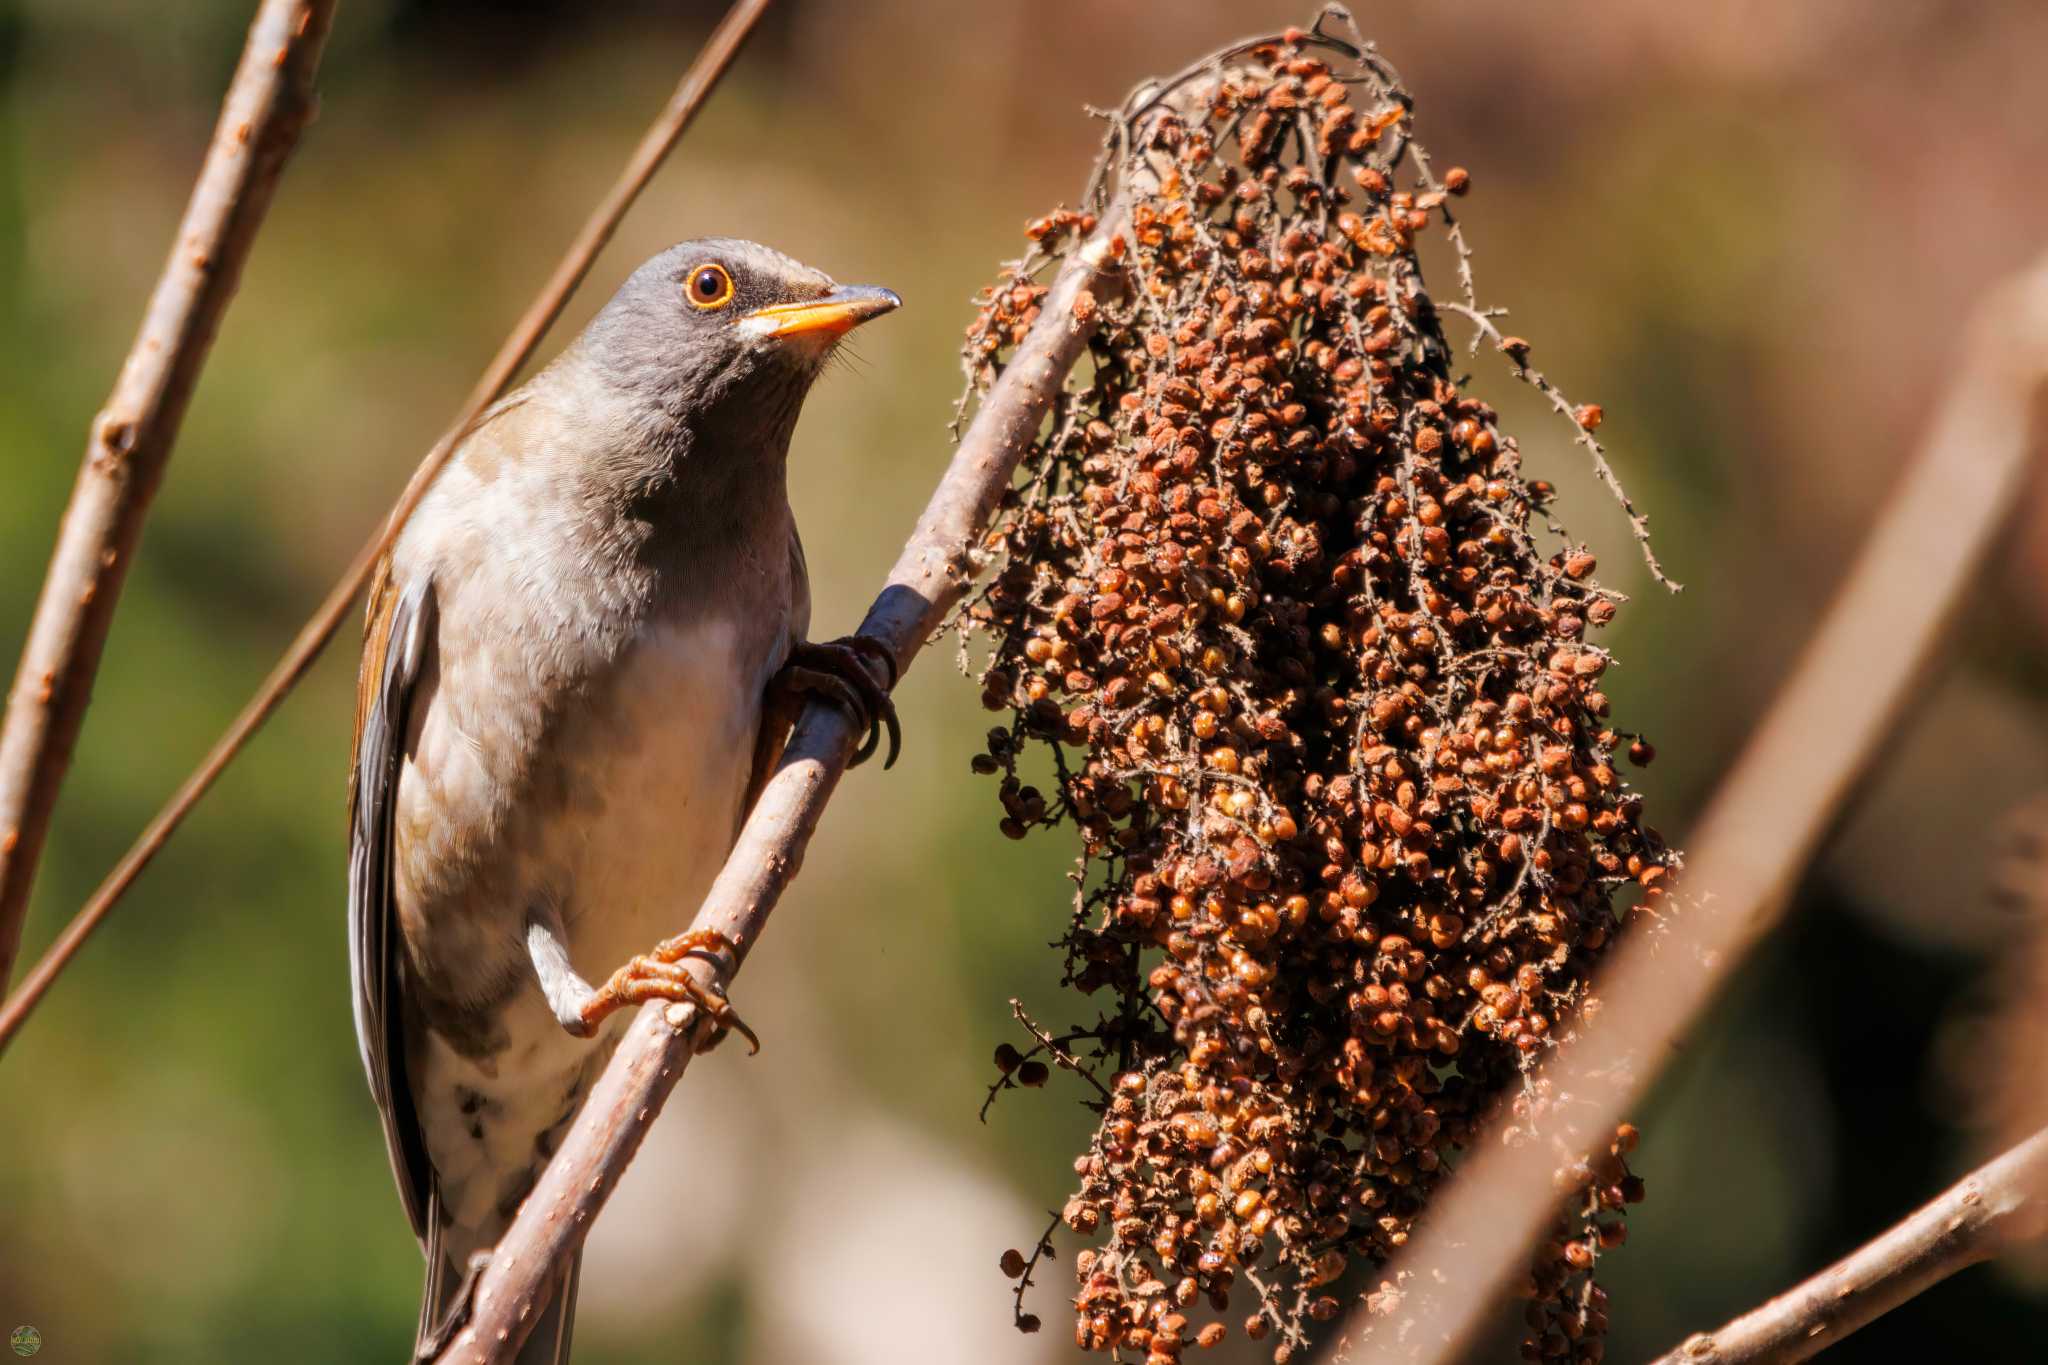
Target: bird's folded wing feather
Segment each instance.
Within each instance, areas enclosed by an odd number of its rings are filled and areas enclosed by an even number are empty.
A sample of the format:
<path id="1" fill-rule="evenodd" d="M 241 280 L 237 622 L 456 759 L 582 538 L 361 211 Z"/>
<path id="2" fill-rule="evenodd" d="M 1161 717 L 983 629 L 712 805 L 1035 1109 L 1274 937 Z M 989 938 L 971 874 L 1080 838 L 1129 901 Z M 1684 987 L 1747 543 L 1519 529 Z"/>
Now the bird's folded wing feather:
<path id="1" fill-rule="evenodd" d="M 388 558 L 373 577 L 367 612 L 365 649 L 359 674 L 356 731 L 350 778 L 349 926 L 354 1015 L 362 1061 L 383 1122 L 389 1155 L 415 1235 L 425 1236 L 431 1175 L 404 1068 L 398 976 L 399 939 L 393 888 L 393 830 L 397 783 L 406 748 L 406 728 L 413 690 L 424 669 L 432 635 L 433 599 L 428 583 L 395 583 Z"/>

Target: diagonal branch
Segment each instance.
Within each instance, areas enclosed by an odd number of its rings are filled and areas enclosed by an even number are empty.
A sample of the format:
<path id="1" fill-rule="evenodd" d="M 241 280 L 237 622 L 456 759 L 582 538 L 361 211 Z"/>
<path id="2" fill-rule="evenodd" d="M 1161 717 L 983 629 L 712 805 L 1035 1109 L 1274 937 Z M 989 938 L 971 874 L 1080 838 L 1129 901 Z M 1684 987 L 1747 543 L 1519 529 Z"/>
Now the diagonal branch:
<path id="1" fill-rule="evenodd" d="M 498 397 L 529 358 L 629 208 L 694 117 L 736 55 L 770 0 L 736 0 L 635 150 L 625 170 L 585 224 L 535 301 L 523 314 L 471 394 L 461 414 L 418 466 L 380 532 L 362 549 L 241 713 L 87 901 L 14 995 L 0 1007 L 0 1051 L 4 1049 L 51 984 L 230 763 L 312 665 L 339 628 L 374 569 L 470 424 Z"/>
<path id="2" fill-rule="evenodd" d="M 1695 894 L 1663 924 L 1627 936 L 1597 980 L 1601 1006 L 1532 1078 L 1536 1094 L 1552 1097 L 1535 1138 L 1508 1145 L 1500 1118 L 1483 1133 L 1403 1254 L 1389 1267 L 1400 1304 L 1388 1320 L 1372 1322 L 1362 1309 L 1351 1325 L 1365 1361 L 1448 1360 L 1498 1300 L 1498 1292 L 1555 1209 L 1555 1175 L 1604 1139 L 1676 1052 L 1682 1034 L 1772 925 L 1851 787 L 1893 730 L 1955 611 L 1970 592 L 2048 433 L 2041 416 L 2048 391 L 2048 257 L 1994 291 L 1979 312 L 1950 390 L 1811 643 L 1699 822 L 1684 882 Z"/>
<path id="3" fill-rule="evenodd" d="M 440 1360 L 482 1365 L 510 1360 L 546 1302 L 558 1268 L 575 1254 L 695 1051 L 708 1041 L 711 1023 L 691 1006 L 653 1003 L 642 1008 L 560 1148 L 497 1248 L 478 1285 L 472 1322 Z M 1123 209 L 1115 203 L 1088 244 L 1068 256 L 1014 360 L 992 385 L 860 631 L 891 649 L 901 675 L 961 596 L 973 573 L 968 553 L 1093 330 L 1076 319 L 1075 302 L 1086 291 L 1107 289 L 1114 279 L 1110 243 Z M 859 737 L 842 710 L 815 702 L 802 712 L 779 767 L 764 789 L 690 929 L 722 933 L 744 957 L 800 865 L 807 843 Z M 710 965 L 692 958 L 687 964 L 706 986 L 723 990 Z"/>
<path id="4" fill-rule="evenodd" d="M 1825 1270 L 1711 1333 L 1697 1333 L 1650 1365 L 1785 1365 L 1810 1358 L 1957 1272 L 2048 1232 L 2048 1130 L 2042 1131 L 1977 1170 L 1897 1224 Z"/>
<path id="5" fill-rule="evenodd" d="M 90 699 L 93 682 L 125 578 L 200 372 L 285 166 L 316 106 L 313 83 L 336 0 L 262 0 L 172 247 L 134 342 L 104 408 L 96 417 L 21 657 L 0 735 L 0 990 L 10 980 L 35 876 L 57 799 Z"/>

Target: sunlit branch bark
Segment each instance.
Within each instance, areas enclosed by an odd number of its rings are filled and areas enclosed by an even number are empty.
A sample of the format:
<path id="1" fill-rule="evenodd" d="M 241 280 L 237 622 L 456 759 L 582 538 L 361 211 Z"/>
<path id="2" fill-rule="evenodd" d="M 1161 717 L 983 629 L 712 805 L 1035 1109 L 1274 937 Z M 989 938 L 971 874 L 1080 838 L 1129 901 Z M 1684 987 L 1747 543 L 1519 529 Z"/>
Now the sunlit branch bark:
<path id="1" fill-rule="evenodd" d="M 335 0 L 264 0 L 254 20 L 170 253 L 113 390 L 95 421 L 26 640 L 0 734 L 0 990 L 11 978 L 35 874 L 121 591 L 199 376 L 283 170 L 315 108 L 313 85 Z"/>
<path id="2" fill-rule="evenodd" d="M 1974 1172 L 1905 1219 L 1823 1271 L 1711 1333 L 1698 1333 L 1651 1365 L 1785 1365 L 1810 1358 L 1954 1274 L 2048 1231 L 2048 1131 L 2041 1132 Z"/>

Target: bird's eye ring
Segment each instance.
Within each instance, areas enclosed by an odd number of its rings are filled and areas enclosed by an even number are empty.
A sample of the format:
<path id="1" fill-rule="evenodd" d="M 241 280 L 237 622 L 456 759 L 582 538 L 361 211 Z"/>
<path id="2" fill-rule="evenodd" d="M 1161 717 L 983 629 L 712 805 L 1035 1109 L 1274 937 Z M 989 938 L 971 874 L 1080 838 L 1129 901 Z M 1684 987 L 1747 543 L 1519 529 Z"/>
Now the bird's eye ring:
<path id="1" fill-rule="evenodd" d="M 713 263 L 706 263 L 693 268 L 689 273 L 685 289 L 686 296 L 693 307 L 706 311 L 722 308 L 733 299 L 734 287 L 730 274 L 723 266 Z"/>

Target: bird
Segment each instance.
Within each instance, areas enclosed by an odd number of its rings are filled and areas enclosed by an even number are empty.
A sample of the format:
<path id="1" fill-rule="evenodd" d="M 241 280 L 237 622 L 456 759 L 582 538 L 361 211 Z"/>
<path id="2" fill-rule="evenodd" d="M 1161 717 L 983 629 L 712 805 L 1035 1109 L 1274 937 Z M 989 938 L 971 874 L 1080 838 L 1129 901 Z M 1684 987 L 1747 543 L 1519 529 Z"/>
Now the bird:
<path id="1" fill-rule="evenodd" d="M 427 1261 L 415 1356 L 432 1359 L 464 1324 L 476 1279 L 615 1046 L 634 1003 L 685 1000 L 712 1014 L 714 1042 L 732 1028 L 759 1042 L 721 995 L 699 985 L 682 963 L 691 955 L 731 959 L 719 935 L 669 935 L 708 891 L 807 694 L 846 708 L 867 735 L 857 759 L 901 741 L 893 707 L 894 657 L 871 638 L 809 642 L 809 579 L 787 492 L 787 452 L 804 398 L 847 332 L 901 305 L 890 289 L 846 285 L 756 242 L 710 237 L 675 244 L 635 269 L 583 332 L 530 381 L 489 407 L 466 432 L 373 573 L 368 596 L 349 781 L 348 921 L 355 1030 L 404 1208 Z M 576 1284 L 572 1263 L 518 1358 L 525 1365 L 567 1360 Z"/>

